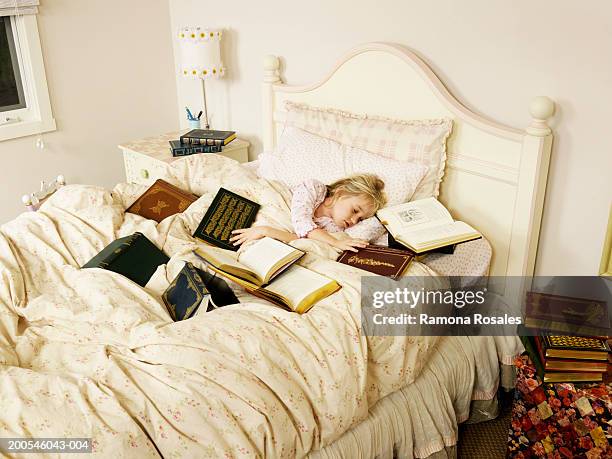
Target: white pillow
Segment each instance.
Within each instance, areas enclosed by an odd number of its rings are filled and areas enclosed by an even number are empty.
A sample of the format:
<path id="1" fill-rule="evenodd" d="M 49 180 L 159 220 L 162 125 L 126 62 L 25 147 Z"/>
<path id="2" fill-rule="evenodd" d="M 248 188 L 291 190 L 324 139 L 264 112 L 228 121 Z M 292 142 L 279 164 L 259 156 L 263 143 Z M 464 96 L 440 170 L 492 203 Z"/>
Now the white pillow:
<path id="1" fill-rule="evenodd" d="M 447 118 L 412 120 L 401 120 L 353 113 L 335 109 L 314 107 L 304 104 L 285 101 L 287 112 L 287 125 L 299 128 L 328 139 L 398 161 L 416 163 L 428 167 L 428 171 L 414 193 L 413 199 L 439 196 L 439 187 L 444 175 L 446 156 L 446 142 L 452 130 L 452 120 Z"/>
<path id="2" fill-rule="evenodd" d="M 411 198 L 417 186 L 429 169 L 422 165 L 388 159 L 366 151 L 340 144 L 331 140 L 309 133 L 294 127 L 289 126 L 284 128 L 275 153 L 261 153 L 258 158 L 260 163 L 258 172 L 260 176 L 272 180 L 277 180 L 292 188 L 296 186 L 307 179 L 316 179 L 326 184 L 356 173 L 371 173 L 380 177 L 385 183 L 385 191 L 390 205 L 406 202 Z"/>

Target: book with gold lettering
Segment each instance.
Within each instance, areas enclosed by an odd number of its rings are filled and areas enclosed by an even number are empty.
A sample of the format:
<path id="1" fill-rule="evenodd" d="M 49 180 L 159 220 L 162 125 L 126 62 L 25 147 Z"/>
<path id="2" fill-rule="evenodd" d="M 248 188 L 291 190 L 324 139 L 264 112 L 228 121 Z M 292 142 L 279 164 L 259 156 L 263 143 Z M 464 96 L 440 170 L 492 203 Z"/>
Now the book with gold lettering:
<path id="1" fill-rule="evenodd" d="M 407 250 L 400 250 L 382 246 L 370 245 L 355 252 L 351 251 L 344 251 L 337 261 L 378 275 L 389 277 L 395 280 L 401 276 L 414 258 L 415 254 Z"/>
<path id="2" fill-rule="evenodd" d="M 187 207 L 198 199 L 198 197 L 179 188 L 159 178 L 129 207 L 125 211 L 140 215 L 146 218 L 160 222 L 167 217 L 185 211 Z"/>
<path id="3" fill-rule="evenodd" d="M 315 304 L 322 299 L 330 295 L 341 288 L 336 281 L 320 274 L 300 266 L 294 263 L 305 253 L 282 242 L 267 237 L 259 240 L 238 254 L 214 247 L 200 246 L 193 252 L 208 264 L 210 269 L 222 276 L 237 283 L 255 295 L 263 298 L 294 312 L 305 313 Z"/>
<path id="4" fill-rule="evenodd" d="M 249 228 L 253 222 L 261 205 L 230 191 L 224 188 L 220 188 L 218 192 L 193 235 L 194 236 L 212 245 L 228 250 L 237 251 L 239 247 L 232 244 L 229 240 L 232 235 L 232 231 L 236 229 Z"/>

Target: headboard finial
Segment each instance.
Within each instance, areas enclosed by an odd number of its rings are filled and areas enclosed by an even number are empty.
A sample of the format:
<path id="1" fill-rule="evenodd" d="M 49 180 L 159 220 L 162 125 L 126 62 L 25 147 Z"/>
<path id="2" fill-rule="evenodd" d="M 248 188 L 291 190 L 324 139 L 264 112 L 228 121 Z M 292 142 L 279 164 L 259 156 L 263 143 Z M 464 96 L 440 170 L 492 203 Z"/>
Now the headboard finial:
<path id="1" fill-rule="evenodd" d="M 269 83 L 275 83 L 280 81 L 279 72 L 280 65 L 280 61 L 278 57 L 273 55 L 267 55 L 264 59 L 264 82 Z"/>
<path id="2" fill-rule="evenodd" d="M 551 133 L 551 130 L 547 123 L 547 119 L 553 115 L 555 108 L 555 102 L 548 97 L 544 96 L 538 96 L 533 98 L 530 104 L 529 109 L 531 115 L 533 119 L 531 125 L 526 130 L 528 134 L 539 136 L 545 136 Z"/>

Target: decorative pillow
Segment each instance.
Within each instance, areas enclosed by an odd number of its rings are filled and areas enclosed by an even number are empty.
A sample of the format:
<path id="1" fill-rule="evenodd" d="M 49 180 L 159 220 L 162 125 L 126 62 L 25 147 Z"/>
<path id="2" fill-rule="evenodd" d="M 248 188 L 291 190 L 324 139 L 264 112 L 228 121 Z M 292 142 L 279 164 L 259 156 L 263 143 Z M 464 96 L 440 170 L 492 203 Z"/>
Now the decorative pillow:
<path id="1" fill-rule="evenodd" d="M 446 159 L 446 141 L 452 131 L 452 119 L 397 120 L 380 117 L 361 115 L 333 109 L 324 109 L 286 101 L 286 108 L 288 112 L 287 125 L 300 128 L 306 131 L 343 144 L 368 151 L 387 158 L 428 166 L 428 171 L 411 199 L 419 199 L 432 196 L 437 197 L 439 193 L 439 185 L 443 178 Z"/>
<path id="2" fill-rule="evenodd" d="M 259 155 L 260 164 L 259 175 L 265 178 L 279 181 L 292 188 L 307 179 L 316 179 L 326 184 L 347 176 L 358 173 L 372 173 L 380 177 L 384 182 L 389 204 L 399 204 L 410 199 L 419 183 L 427 171 L 427 167 L 421 165 L 384 158 L 369 152 L 344 145 L 294 127 L 286 126 L 281 136 L 276 153 L 263 153 Z"/>

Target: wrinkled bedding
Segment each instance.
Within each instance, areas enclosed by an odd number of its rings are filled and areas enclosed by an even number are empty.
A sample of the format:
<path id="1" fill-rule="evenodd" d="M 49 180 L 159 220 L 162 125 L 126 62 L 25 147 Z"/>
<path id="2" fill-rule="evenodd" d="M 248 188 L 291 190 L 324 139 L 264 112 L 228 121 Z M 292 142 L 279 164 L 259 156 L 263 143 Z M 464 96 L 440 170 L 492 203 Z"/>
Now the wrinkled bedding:
<path id="1" fill-rule="evenodd" d="M 174 162 L 167 181 L 202 196 L 184 212 L 158 223 L 122 212 L 146 187 L 123 184 L 110 191 L 97 187 L 72 185 L 62 188 L 35 213 L 25 213 L 0 228 L 0 437 L 92 437 L 95 451 L 107 457 L 299 457 L 340 437 L 347 429 L 364 419 L 375 402 L 415 380 L 435 348 L 437 337 L 363 337 L 360 332 L 360 271 L 332 261 L 338 254 L 327 244 L 300 239 L 293 244 L 309 252 L 299 264 L 338 280 L 343 289 L 319 303 L 306 315 L 292 314 L 243 292 L 239 303 L 177 323 L 172 322 L 159 296 L 187 260 L 197 263 L 191 252 L 197 243 L 191 236 L 220 185 L 262 204 L 257 222 L 290 230 L 289 191 L 267 182 L 236 162 L 216 155 L 196 155 Z M 111 241 L 137 231 L 142 232 L 172 259 L 158 270 L 144 289 L 118 274 L 98 269 L 78 269 Z M 436 275 L 427 266 L 414 262 L 405 275 Z"/>

